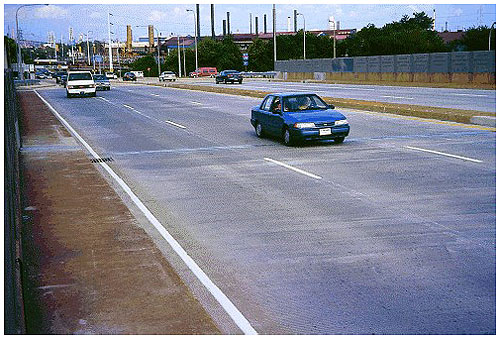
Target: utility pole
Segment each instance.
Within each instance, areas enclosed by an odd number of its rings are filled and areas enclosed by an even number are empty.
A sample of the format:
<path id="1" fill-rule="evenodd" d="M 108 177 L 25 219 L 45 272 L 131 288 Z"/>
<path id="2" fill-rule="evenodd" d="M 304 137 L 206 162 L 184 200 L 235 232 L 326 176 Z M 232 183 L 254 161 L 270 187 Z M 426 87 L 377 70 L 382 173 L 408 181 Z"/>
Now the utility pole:
<path id="1" fill-rule="evenodd" d="M 184 76 L 187 77 L 186 70 L 186 62 L 185 53 L 184 38 L 182 39 L 183 53 L 183 64 L 184 72 Z"/>
<path id="2" fill-rule="evenodd" d="M 249 25 L 250 27 L 249 32 L 251 35 L 253 30 L 252 27 L 252 13 L 249 14 L 250 19 L 250 23 Z"/>
<path id="3" fill-rule="evenodd" d="M 112 55 L 111 38 L 111 32 L 110 28 L 112 24 L 110 21 L 110 16 L 114 16 L 112 14 L 108 12 L 108 42 L 109 58 L 110 72 L 113 72 L 113 64 Z"/>
<path id="4" fill-rule="evenodd" d="M 337 27 L 334 16 L 330 18 L 332 19 L 328 21 L 333 24 L 333 29 L 334 33 L 333 40 L 333 58 L 336 58 L 336 31 Z"/>
<path id="5" fill-rule="evenodd" d="M 211 4 L 211 29 L 212 39 L 215 40 L 215 24 L 214 19 L 215 15 L 214 10 L 214 4 Z"/>
<path id="6" fill-rule="evenodd" d="M 196 36 L 197 40 L 201 39 L 200 38 L 201 33 L 200 32 L 200 17 L 199 4 L 196 4 L 196 26 L 197 28 L 196 33 L 197 31 Z"/>
<path id="7" fill-rule="evenodd" d="M 273 6 L 273 40 L 274 58 L 274 64 L 277 60 L 277 56 L 276 39 L 276 8 L 274 3 Z"/>
<path id="8" fill-rule="evenodd" d="M 197 25 L 197 21 L 196 12 L 193 10 L 189 9 L 185 10 L 189 12 L 193 12 L 195 28 L 195 68 L 196 66 L 195 71 L 197 75 L 198 69 L 198 59 L 197 40 L 198 32 Z"/>

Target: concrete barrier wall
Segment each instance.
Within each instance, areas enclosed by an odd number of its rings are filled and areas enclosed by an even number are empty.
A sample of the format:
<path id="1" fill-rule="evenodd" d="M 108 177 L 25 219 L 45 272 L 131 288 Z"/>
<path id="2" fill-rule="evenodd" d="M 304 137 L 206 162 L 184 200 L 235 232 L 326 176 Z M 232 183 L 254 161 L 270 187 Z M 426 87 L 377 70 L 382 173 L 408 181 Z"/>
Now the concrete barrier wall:
<path id="1" fill-rule="evenodd" d="M 275 62 L 275 70 L 287 75 L 287 79 L 345 80 L 349 79 L 363 81 L 429 82 L 460 83 L 486 83 L 491 84 L 495 83 L 496 75 L 495 51 L 476 51 L 472 52 L 432 53 L 355 57 L 344 57 L 333 59 L 284 60 Z"/>

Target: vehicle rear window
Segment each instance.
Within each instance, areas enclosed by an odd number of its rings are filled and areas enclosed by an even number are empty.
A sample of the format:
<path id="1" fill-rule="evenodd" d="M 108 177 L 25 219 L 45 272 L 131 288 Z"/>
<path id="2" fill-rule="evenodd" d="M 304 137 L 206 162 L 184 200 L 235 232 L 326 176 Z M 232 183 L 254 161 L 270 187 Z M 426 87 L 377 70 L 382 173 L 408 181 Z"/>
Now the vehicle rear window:
<path id="1" fill-rule="evenodd" d="M 92 75 L 89 73 L 76 73 L 72 74 L 69 74 L 68 80 L 72 81 L 79 80 L 92 80 Z"/>

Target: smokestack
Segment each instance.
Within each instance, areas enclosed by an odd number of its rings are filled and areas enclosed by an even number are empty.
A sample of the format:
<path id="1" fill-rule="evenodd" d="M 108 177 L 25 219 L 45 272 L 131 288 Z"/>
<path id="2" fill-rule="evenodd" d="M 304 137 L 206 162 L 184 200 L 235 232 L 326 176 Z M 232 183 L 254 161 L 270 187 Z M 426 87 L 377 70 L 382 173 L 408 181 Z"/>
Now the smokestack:
<path id="1" fill-rule="evenodd" d="M 288 17 L 287 20 L 287 31 L 290 32 L 291 32 L 291 17 Z"/>
<path id="2" fill-rule="evenodd" d="M 226 20 L 223 20 L 223 36 L 226 36 Z"/>
<path id="3" fill-rule="evenodd" d="M 215 30 L 214 13 L 214 4 L 211 4 L 211 29 L 212 39 L 215 39 Z"/>
<path id="4" fill-rule="evenodd" d="M 249 24 L 250 29 L 249 30 L 250 34 L 252 34 L 252 14 L 251 12 L 249 18 L 250 16 L 250 26 Z"/>
<path id="5" fill-rule="evenodd" d="M 448 31 L 447 25 L 448 27 L 448 23 L 446 20 L 445 25 L 445 31 Z"/>
<path id="6" fill-rule="evenodd" d="M 256 16 L 255 19 L 255 33 L 258 37 L 258 16 Z"/>
<path id="7" fill-rule="evenodd" d="M 127 40 L 126 47 L 128 55 L 131 56 L 132 50 L 132 32 L 131 25 L 127 25 Z"/>
<path id="8" fill-rule="evenodd" d="M 227 34 L 231 34 L 230 25 L 230 12 L 227 12 Z"/>
<path id="9" fill-rule="evenodd" d="M 154 43 L 154 29 L 153 25 L 148 25 L 148 29 L 149 47 L 151 53 L 153 51 Z"/>
<path id="10" fill-rule="evenodd" d="M 267 32 L 267 18 L 265 13 L 263 17 L 264 27 L 264 34 L 268 33 Z"/>
<path id="11" fill-rule="evenodd" d="M 297 32 L 297 10 L 294 10 L 294 32 Z"/>
<path id="12" fill-rule="evenodd" d="M 197 29 L 197 40 L 199 40 L 201 34 L 200 33 L 200 19 L 199 8 L 199 4 L 196 4 L 196 15 L 197 23 L 196 21 Z"/>

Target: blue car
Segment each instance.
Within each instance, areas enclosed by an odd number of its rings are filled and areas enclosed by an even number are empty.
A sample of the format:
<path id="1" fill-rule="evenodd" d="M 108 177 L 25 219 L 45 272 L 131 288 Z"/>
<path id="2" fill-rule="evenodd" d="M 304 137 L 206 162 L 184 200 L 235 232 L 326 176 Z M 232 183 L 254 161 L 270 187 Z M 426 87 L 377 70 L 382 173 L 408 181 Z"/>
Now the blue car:
<path id="1" fill-rule="evenodd" d="M 255 132 L 258 137 L 262 137 L 266 134 L 272 136 L 276 136 L 281 138 L 285 145 L 293 145 L 304 141 L 323 140 L 333 140 L 337 143 L 341 143 L 349 133 L 350 127 L 344 115 L 334 110 L 335 107 L 324 102 L 320 97 L 313 93 L 279 93 L 275 94 L 270 94 L 265 97 L 260 106 L 253 107 L 251 114 L 251 124 L 255 128 Z"/>

